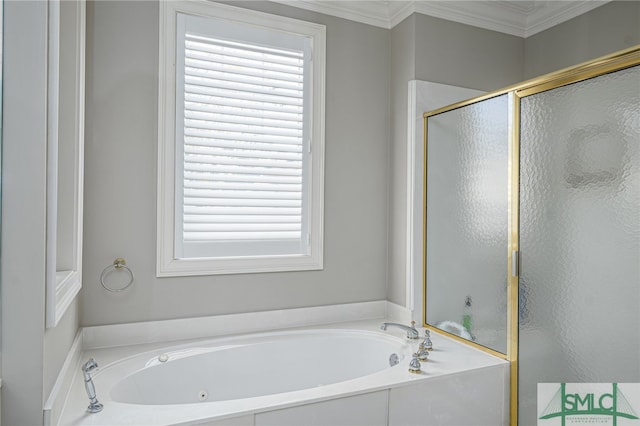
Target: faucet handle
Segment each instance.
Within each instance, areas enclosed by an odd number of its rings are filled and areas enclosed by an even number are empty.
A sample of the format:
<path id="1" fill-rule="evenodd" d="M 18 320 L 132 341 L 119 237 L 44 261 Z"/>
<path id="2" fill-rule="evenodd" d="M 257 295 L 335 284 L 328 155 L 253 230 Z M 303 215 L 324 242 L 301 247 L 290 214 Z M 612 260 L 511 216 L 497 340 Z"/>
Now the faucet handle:
<path id="1" fill-rule="evenodd" d="M 98 368 L 98 365 L 94 358 L 90 358 L 82 367 L 82 371 L 86 373 L 89 373 Z"/>
<path id="2" fill-rule="evenodd" d="M 419 348 L 424 350 L 429 351 L 433 349 L 433 345 L 431 340 L 430 338 L 430 334 L 429 330 L 425 330 L 425 339 L 420 343 Z"/>
<path id="3" fill-rule="evenodd" d="M 421 374 L 422 370 L 421 369 L 421 365 L 419 359 L 419 354 L 415 352 L 412 356 L 412 360 L 410 362 L 408 371 L 411 373 L 416 374 Z"/>
<path id="4" fill-rule="evenodd" d="M 428 361 L 429 353 L 428 349 L 421 343 L 419 346 L 418 353 L 417 351 L 418 359 L 418 360 L 423 362 Z"/>
<path id="5" fill-rule="evenodd" d="M 412 320 L 408 331 L 407 332 L 407 337 L 411 339 L 418 339 L 419 335 L 419 333 L 417 329 L 415 327 L 416 322 L 413 320 Z"/>

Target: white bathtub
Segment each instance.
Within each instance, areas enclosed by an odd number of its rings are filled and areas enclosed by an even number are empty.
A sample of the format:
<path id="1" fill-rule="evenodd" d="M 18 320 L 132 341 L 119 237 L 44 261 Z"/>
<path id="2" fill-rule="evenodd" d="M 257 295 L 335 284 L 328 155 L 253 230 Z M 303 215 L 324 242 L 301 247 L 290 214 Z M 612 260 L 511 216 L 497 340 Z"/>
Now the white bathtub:
<path id="1" fill-rule="evenodd" d="M 100 382 L 101 376 L 115 373 L 119 377 L 132 372 L 114 383 L 109 392 L 111 400 L 124 403 L 148 405 L 205 403 L 251 398 L 315 388 L 359 378 L 391 368 L 390 357 L 400 361 L 408 355 L 410 345 L 398 338 L 365 331 L 343 330 L 309 330 L 305 331 L 273 333 L 239 338 L 219 339 L 209 344 L 185 348 L 168 349 L 160 354 L 144 354 L 108 366 L 95 376 L 96 382 Z"/>
<path id="2" fill-rule="evenodd" d="M 478 395 L 467 393 L 476 400 L 488 397 L 486 377 L 497 377 L 498 401 L 487 399 L 482 406 L 492 407 L 490 425 L 501 424 L 504 417 L 504 396 L 500 388 L 504 382 L 505 362 L 442 336 L 433 336 L 434 349 L 421 374 L 408 373 L 408 363 L 420 340 L 407 341 L 404 331 L 395 329 L 384 332 L 379 330 L 380 321 L 371 321 L 355 329 L 348 324 L 322 328 L 311 328 L 202 340 L 180 345 L 155 344 L 120 348 L 95 349 L 82 353 L 82 362 L 93 356 L 101 367 L 93 376 L 98 399 L 104 406 L 103 412 L 92 414 L 85 412 L 88 402 L 81 374 L 76 375 L 60 418 L 61 425 L 166 425 L 189 424 L 228 425 L 298 424 L 313 419 L 323 425 L 344 424 L 410 424 L 402 420 L 408 411 L 401 406 L 415 397 L 423 398 L 424 392 L 404 391 L 414 385 L 423 386 L 440 377 L 455 375 L 453 388 L 428 386 L 427 390 L 459 402 L 460 388 L 475 387 L 463 372 L 483 370 Z M 315 412 L 300 419 L 288 412 L 312 407 Z M 356 413 L 356 418 L 335 419 L 341 413 Z M 417 411 L 421 419 L 429 417 L 428 411 Z M 398 358 L 398 364 L 394 365 L 389 358 Z M 498 367 L 497 374 L 486 367 Z M 445 401 L 438 406 L 449 410 Z M 463 424 L 457 418 L 453 424 Z"/>

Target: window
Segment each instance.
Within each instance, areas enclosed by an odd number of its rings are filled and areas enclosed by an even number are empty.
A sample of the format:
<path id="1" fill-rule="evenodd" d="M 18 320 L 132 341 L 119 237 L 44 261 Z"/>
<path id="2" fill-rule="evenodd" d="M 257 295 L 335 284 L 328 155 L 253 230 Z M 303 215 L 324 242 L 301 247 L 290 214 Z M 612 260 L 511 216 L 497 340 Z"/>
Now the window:
<path id="1" fill-rule="evenodd" d="M 158 208 L 158 276 L 196 275 L 322 269 L 323 162 L 324 150 L 324 26 L 208 2 L 161 2 L 160 49 Z"/>

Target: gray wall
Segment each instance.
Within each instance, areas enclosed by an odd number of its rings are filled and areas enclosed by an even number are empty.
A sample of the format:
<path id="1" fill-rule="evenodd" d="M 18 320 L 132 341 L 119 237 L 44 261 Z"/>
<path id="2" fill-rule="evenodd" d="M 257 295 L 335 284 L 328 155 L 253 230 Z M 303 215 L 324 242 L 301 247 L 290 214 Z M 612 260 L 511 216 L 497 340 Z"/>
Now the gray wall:
<path id="1" fill-rule="evenodd" d="M 89 4 L 85 244 L 85 285 L 80 322 L 89 325 L 364 301 L 383 298 L 404 305 L 406 296 L 406 230 L 407 81 L 415 79 L 490 91 L 524 80 L 528 76 L 560 68 L 637 43 L 638 2 L 614 2 L 525 40 L 521 38 L 419 14 L 412 15 L 390 31 L 286 6 L 259 2 L 232 2 L 236 5 L 326 24 L 328 28 L 325 271 L 311 272 L 155 279 L 155 196 L 157 117 L 157 4 L 153 2 L 98 2 Z M 125 256 L 137 274 L 137 283 L 131 291 L 121 295 L 106 294 L 96 283 L 101 270 L 116 257 Z M 617 25 L 602 25 L 613 20 Z"/>
<path id="2" fill-rule="evenodd" d="M 386 299 L 387 181 L 387 153 L 389 133 L 389 30 L 266 2 L 232 2 L 237 5 L 325 24 L 327 29 L 325 204 L 324 271 L 171 278 L 155 278 L 156 240 L 157 86 L 158 76 L 158 2 L 110 2 L 101 1 L 88 3 L 85 184 L 84 251 L 81 321 L 84 326 L 279 309 Z M 108 294 L 99 284 L 100 272 L 117 257 L 124 257 L 136 274 L 136 283 L 131 289 L 120 294 Z"/>
<path id="3" fill-rule="evenodd" d="M 77 297 L 69 306 L 67 310 L 55 328 L 47 329 L 44 338 L 44 349 L 43 363 L 44 367 L 43 378 L 44 402 L 48 399 L 57 378 L 75 338 L 79 328 L 79 300 Z"/>
<path id="4" fill-rule="evenodd" d="M 401 305 L 406 303 L 406 278 L 407 174 L 407 119 L 408 81 L 414 79 L 487 91 L 495 90 L 522 80 L 523 70 L 523 39 L 517 37 L 415 13 L 391 30 L 392 50 L 392 102 L 393 108 L 390 147 L 390 186 L 389 229 L 388 300 Z"/>
<path id="5" fill-rule="evenodd" d="M 0 280 L 2 284 L 2 337 L 3 341 L 2 372 L 2 425 L 37 425 L 43 422 L 43 407 L 78 329 L 77 302 L 73 303 L 56 328 L 45 329 L 46 198 L 47 119 L 46 105 L 47 6 L 45 2 L 4 2 L 4 90 L 3 97 L 4 125 L 2 139 L 3 162 L 2 177 L 2 259 Z"/>
<path id="6" fill-rule="evenodd" d="M 496 90 L 522 80 L 523 72 L 523 38 L 423 15 L 416 15 L 416 41 L 415 45 L 416 79 L 486 91 Z"/>
<path id="7" fill-rule="evenodd" d="M 37 424 L 42 422 L 43 387 L 42 383 L 43 357 L 45 276 L 46 220 L 46 32 L 47 6 L 41 2 L 8 2 L 4 5 L 5 23 L 4 31 L 3 72 L 4 83 L 3 104 L 4 120 L 3 124 L 2 217 L 2 262 L 1 266 L 3 347 L 2 368 L 3 377 L 2 400 L 2 425 Z M 31 55 L 23 54 L 27 48 Z"/>
<path id="8" fill-rule="evenodd" d="M 614 1 L 599 7 L 587 13 L 527 38 L 524 43 L 524 78 L 528 79 L 587 61 L 614 52 L 640 44 L 640 1 Z"/>
<path id="9" fill-rule="evenodd" d="M 406 297 L 406 165 L 407 145 L 406 136 L 407 82 L 411 78 L 486 91 L 493 91 L 524 80 L 583 62 L 636 45 L 640 43 L 640 1 L 616 1 L 608 3 L 589 12 L 525 39 L 419 14 L 413 15 L 391 30 L 392 55 L 391 82 L 392 121 L 391 125 L 389 185 L 390 191 L 389 223 L 388 300 L 404 305 Z M 395 51 L 403 44 L 414 53 L 407 58 L 406 52 Z"/>

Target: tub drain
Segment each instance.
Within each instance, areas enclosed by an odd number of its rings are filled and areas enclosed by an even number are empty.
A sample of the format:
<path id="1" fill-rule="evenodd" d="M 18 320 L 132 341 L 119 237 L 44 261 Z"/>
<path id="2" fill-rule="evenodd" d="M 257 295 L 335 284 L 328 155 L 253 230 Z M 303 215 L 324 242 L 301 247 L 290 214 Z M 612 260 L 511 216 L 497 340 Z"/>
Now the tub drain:
<path id="1" fill-rule="evenodd" d="M 201 390 L 200 392 L 199 390 L 198 397 L 199 401 L 206 401 L 208 398 L 208 392 L 205 390 Z"/>

